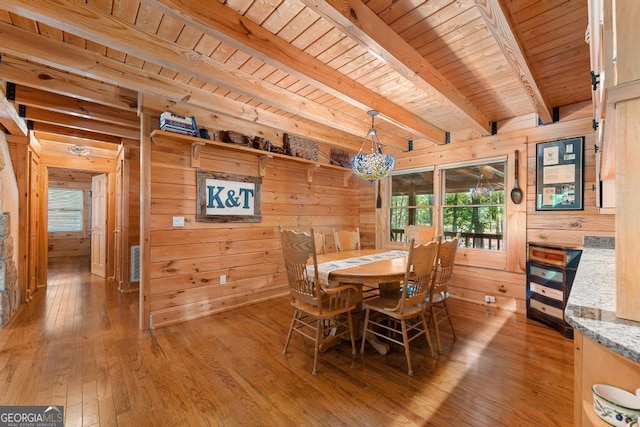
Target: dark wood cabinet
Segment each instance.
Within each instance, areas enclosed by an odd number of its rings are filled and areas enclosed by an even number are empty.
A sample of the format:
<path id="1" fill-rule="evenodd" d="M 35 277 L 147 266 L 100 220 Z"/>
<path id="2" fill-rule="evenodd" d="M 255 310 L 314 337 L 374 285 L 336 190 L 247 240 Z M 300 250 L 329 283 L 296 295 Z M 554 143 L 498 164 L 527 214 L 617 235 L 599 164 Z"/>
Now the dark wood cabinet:
<path id="1" fill-rule="evenodd" d="M 582 249 L 569 248 L 554 246 L 546 246 L 530 243 L 528 250 L 527 275 L 527 317 L 545 323 L 561 332 L 566 338 L 573 338 L 573 328 L 564 320 L 564 310 L 575 276 L 577 267 L 582 253 Z"/>

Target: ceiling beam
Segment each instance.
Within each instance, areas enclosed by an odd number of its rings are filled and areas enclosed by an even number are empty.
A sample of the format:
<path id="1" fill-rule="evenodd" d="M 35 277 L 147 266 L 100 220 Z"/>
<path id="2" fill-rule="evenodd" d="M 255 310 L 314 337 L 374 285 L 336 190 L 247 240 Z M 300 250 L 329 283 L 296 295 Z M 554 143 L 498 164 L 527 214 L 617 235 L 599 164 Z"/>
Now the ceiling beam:
<path id="1" fill-rule="evenodd" d="M 337 98 L 365 111 L 372 109 L 378 110 L 400 127 L 436 143 L 444 144 L 445 140 L 445 132 L 371 90 L 274 34 L 220 2 L 203 2 L 199 0 L 143 0 L 147 3 L 178 19 L 182 20 L 206 34 L 224 42 L 298 78 L 306 83 L 319 88 Z"/>
<path id="2" fill-rule="evenodd" d="M 128 89 L 70 74 L 18 59 L 2 55 L 0 63 L 0 78 L 13 83 L 61 95 L 73 94 L 74 98 L 136 113 L 137 105 L 137 91 Z M 32 33 L 28 40 L 12 43 L 12 37 L 26 37 L 30 33 L 26 31 L 13 31 L 17 29 L 7 24 L 0 24 L 3 37 L 3 52 L 11 52 L 20 53 L 17 57 L 24 57 L 22 53 L 17 51 L 25 45 L 25 41 L 40 43 L 40 39 L 44 38 Z M 64 51 L 71 46 L 50 40 L 54 43 L 45 43 L 45 48 L 54 49 L 49 53 L 53 55 L 64 56 Z M 28 56 L 40 63 L 33 54 Z M 30 49 L 35 51 L 35 44 Z M 84 73 L 78 72 L 77 74 L 84 75 Z"/>
<path id="3" fill-rule="evenodd" d="M 111 135 L 121 138 L 135 139 L 140 137 L 140 129 L 126 127 L 70 115 L 33 107 L 26 107 L 26 118 L 31 121 L 45 123 L 74 129 Z"/>
<path id="4" fill-rule="evenodd" d="M 40 109 L 86 119 L 98 121 L 128 128 L 139 128 L 140 123 L 135 111 L 119 109 L 83 100 L 61 95 L 46 91 L 21 85 L 16 85 L 16 89 L 15 102 L 19 104 Z"/>
<path id="5" fill-rule="evenodd" d="M 357 150 L 364 135 L 354 136 L 331 127 L 293 117 L 283 116 L 173 80 L 72 45 L 41 36 L 0 21 L 0 32 L 3 36 L 2 50 L 14 56 L 38 63 L 125 88 L 136 89 L 142 92 L 165 98 L 167 110 L 177 103 L 185 103 L 193 107 L 193 115 L 202 114 L 197 110 L 203 110 L 261 124 L 336 146 Z M 25 74 L 32 74 L 29 80 L 37 80 L 39 76 L 45 76 L 50 87 L 61 87 L 73 94 L 73 85 L 67 85 L 65 80 L 72 78 L 79 80 L 84 79 L 61 72 L 56 72 L 44 66 L 4 57 L 0 63 L 0 77 L 4 74 L 5 67 L 10 63 L 15 72 L 22 69 Z M 406 147 L 406 141 L 391 136 L 385 142 L 402 148 Z M 137 99 L 133 102 L 137 105 Z"/>
<path id="6" fill-rule="evenodd" d="M 3 9 L 90 40 L 99 40 L 105 45 L 168 69 L 180 72 L 210 84 L 228 89 L 285 111 L 358 136 L 366 135 L 369 129 L 368 123 L 359 123 L 352 117 L 252 76 L 237 69 L 194 51 L 186 51 L 182 48 L 121 19 L 104 13 L 83 3 L 79 3 L 73 0 L 59 0 L 54 3 L 47 0 L 36 0 L 26 3 L 20 0 L 3 0 Z M 387 145 L 405 146 L 407 141 L 390 142 L 387 138 Z"/>
<path id="7" fill-rule="evenodd" d="M 10 102 L 6 97 L 6 82 L 0 79 L 0 123 L 11 135 L 27 136 L 28 132 L 27 124 L 24 119 L 20 117 L 14 103 Z"/>
<path id="8" fill-rule="evenodd" d="M 393 69 L 415 85 L 418 89 L 423 91 L 445 108 L 468 123 L 470 127 L 484 134 L 491 134 L 490 119 L 482 112 L 430 63 L 407 42 L 391 28 L 360 0 L 302 0 L 303 3 L 310 7 L 358 43 L 373 52 Z"/>
<path id="9" fill-rule="evenodd" d="M 511 67 L 528 95 L 529 95 L 535 111 L 544 123 L 550 123 L 553 121 L 550 107 L 537 83 L 533 71 L 529 66 L 526 56 L 510 26 L 509 21 L 502 8 L 499 0 L 475 0 L 476 5 L 489 30 L 500 47 L 505 58 Z"/>
<path id="10" fill-rule="evenodd" d="M 121 138 L 111 135 L 70 128 L 52 124 L 37 122 L 33 124 L 33 132 L 41 132 L 52 133 L 60 135 L 74 137 L 89 140 L 99 141 L 117 144 L 121 144 Z"/>

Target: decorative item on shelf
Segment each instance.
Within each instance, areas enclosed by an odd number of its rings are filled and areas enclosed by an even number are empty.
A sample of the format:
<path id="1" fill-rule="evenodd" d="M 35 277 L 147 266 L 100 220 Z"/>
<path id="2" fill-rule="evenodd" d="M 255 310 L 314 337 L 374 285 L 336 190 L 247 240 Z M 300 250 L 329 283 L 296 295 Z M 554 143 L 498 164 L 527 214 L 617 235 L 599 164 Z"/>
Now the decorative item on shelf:
<path id="1" fill-rule="evenodd" d="M 350 157 L 348 152 L 339 149 L 331 148 L 330 151 L 330 164 L 334 165 L 338 165 L 344 167 L 350 167 Z"/>
<path id="2" fill-rule="evenodd" d="M 285 133 L 283 137 L 285 154 L 287 151 L 291 156 L 314 161 L 318 161 L 318 147 L 314 141 L 297 136 Z"/>
<path id="3" fill-rule="evenodd" d="M 83 145 L 75 145 L 67 147 L 67 150 L 70 154 L 78 156 L 87 156 L 91 154 L 91 150 L 87 147 Z"/>
<path id="4" fill-rule="evenodd" d="M 273 144 L 271 140 L 266 138 L 255 136 L 252 140 L 252 148 L 274 153 L 281 154 L 286 154 L 284 147 Z"/>
<path id="5" fill-rule="evenodd" d="M 269 149 L 271 142 L 270 140 L 262 137 L 255 136 L 252 140 L 252 148 L 261 150 L 265 151 L 269 151 Z"/>
<path id="6" fill-rule="evenodd" d="M 386 177 L 393 170 L 395 163 L 395 158 L 391 155 L 382 153 L 382 145 L 379 141 L 377 133 L 374 127 L 374 117 L 380 113 L 376 110 L 370 110 L 366 113 L 372 118 L 371 127 L 364 139 L 359 151 L 355 156 L 351 157 L 351 167 L 355 175 L 365 180 L 378 180 Z M 369 137 L 371 140 L 370 153 L 362 152 Z"/>
<path id="7" fill-rule="evenodd" d="M 205 139 L 211 139 L 208 130 L 205 128 L 200 128 L 199 133 L 200 138 Z"/>
<path id="8" fill-rule="evenodd" d="M 220 131 L 220 139 L 222 142 L 229 143 L 240 146 L 251 147 L 252 145 L 251 141 L 248 136 L 232 131 Z"/>
<path id="9" fill-rule="evenodd" d="M 625 390 L 614 386 L 602 384 L 595 384 L 592 386 L 594 410 L 599 417 L 611 425 L 624 427 L 629 426 L 637 426 L 640 413 L 640 397 Z M 640 388 L 636 393 L 640 393 Z"/>
<path id="10" fill-rule="evenodd" d="M 492 185 L 488 182 L 487 183 L 483 183 L 484 176 L 480 173 L 476 186 L 470 189 L 469 191 L 474 198 L 479 197 L 490 197 L 493 193 L 494 189 Z"/>
<path id="11" fill-rule="evenodd" d="M 160 114 L 160 130 L 198 137 L 200 135 L 198 127 L 194 116 L 187 117 L 171 113 L 171 112 L 166 111 Z"/>

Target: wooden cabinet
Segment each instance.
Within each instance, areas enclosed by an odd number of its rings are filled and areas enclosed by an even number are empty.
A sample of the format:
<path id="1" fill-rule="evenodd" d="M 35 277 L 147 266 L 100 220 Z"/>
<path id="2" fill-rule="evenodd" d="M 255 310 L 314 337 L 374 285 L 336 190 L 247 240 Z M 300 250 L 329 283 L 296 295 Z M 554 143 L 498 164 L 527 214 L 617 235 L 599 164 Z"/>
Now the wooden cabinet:
<path id="1" fill-rule="evenodd" d="M 610 425 L 598 417 L 593 408 L 592 385 L 597 384 L 609 384 L 634 393 L 640 383 L 640 364 L 609 349 L 577 331 L 574 338 L 574 414 L 575 426 L 588 427 L 595 426 L 597 427 Z"/>
<path id="2" fill-rule="evenodd" d="M 582 252 L 581 249 L 546 246 L 530 243 L 528 252 L 527 273 L 527 297 L 526 301 L 527 317 L 545 323 L 561 332 L 566 338 L 573 338 L 573 328 L 564 320 L 564 311 Z"/>

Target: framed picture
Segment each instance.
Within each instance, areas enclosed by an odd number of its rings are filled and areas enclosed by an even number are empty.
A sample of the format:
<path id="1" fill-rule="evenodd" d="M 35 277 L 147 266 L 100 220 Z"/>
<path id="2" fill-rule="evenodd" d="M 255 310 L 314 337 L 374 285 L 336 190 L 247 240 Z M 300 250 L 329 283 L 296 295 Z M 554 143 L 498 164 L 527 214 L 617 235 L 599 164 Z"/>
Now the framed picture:
<path id="1" fill-rule="evenodd" d="M 257 177 L 211 172 L 198 170 L 196 174 L 197 184 L 197 207 L 196 222 L 261 222 L 261 178 Z"/>
<path id="2" fill-rule="evenodd" d="M 583 163 L 584 137 L 575 138 L 542 143 L 538 143 L 536 147 L 537 154 L 536 159 L 536 210 L 540 211 L 557 210 L 583 210 Z"/>

